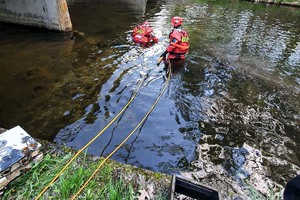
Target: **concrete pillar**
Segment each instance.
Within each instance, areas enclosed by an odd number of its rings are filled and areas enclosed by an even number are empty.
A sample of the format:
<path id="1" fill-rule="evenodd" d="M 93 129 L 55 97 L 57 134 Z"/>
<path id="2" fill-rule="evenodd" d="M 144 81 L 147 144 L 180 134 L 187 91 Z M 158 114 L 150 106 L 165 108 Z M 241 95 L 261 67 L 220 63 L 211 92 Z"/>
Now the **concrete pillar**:
<path id="1" fill-rule="evenodd" d="M 43 27 L 49 29 L 61 31 L 72 31 L 72 25 L 67 5 L 66 0 L 0 0 L 0 21 L 25 25 Z"/>

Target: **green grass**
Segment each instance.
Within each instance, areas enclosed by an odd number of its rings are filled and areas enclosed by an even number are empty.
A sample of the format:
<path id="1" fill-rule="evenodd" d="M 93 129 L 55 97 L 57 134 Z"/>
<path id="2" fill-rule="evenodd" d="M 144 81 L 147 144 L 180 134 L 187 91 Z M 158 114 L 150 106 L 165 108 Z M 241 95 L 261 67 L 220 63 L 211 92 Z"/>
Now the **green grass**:
<path id="1" fill-rule="evenodd" d="M 40 193 L 60 171 L 72 156 L 73 154 L 69 153 L 64 156 L 56 156 L 46 155 L 41 162 L 32 164 L 31 170 L 24 175 L 19 177 L 10 183 L 2 196 L 2 200 L 7 200 L 14 199 L 19 200 L 36 198 Z M 136 197 L 139 187 L 137 183 L 130 183 L 123 178 L 119 173 L 115 171 L 115 166 L 110 163 L 106 163 L 92 180 L 76 199 L 89 199 L 132 200 Z M 78 192 L 81 187 L 94 171 L 99 163 L 99 161 L 93 161 L 87 158 L 85 154 L 71 164 L 59 177 L 40 199 L 69 199 Z M 161 200 L 166 199 L 161 191 L 159 194 Z"/>

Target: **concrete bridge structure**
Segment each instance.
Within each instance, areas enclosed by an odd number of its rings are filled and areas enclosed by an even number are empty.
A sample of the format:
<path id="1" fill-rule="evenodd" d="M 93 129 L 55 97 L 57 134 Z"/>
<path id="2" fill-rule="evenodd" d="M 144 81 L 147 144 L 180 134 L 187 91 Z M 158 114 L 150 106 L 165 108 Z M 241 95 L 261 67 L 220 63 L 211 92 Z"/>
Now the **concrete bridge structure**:
<path id="1" fill-rule="evenodd" d="M 24 25 L 41 27 L 54 30 L 67 32 L 72 30 L 72 25 L 70 17 L 66 0 L 0 0 L 0 21 L 4 22 L 13 23 Z"/>
<path id="2" fill-rule="evenodd" d="M 67 32 L 73 30 L 71 19 L 68 8 L 68 4 L 72 4 L 79 0 L 0 0 L 0 21 L 5 22 L 19 24 L 23 25 L 40 27 L 52 30 Z M 114 0 L 113 2 L 117 4 L 124 3 L 131 9 L 140 11 L 142 16 L 145 12 L 147 3 L 147 0 Z M 111 0 L 102 0 L 103 3 L 107 2 L 111 2 Z"/>

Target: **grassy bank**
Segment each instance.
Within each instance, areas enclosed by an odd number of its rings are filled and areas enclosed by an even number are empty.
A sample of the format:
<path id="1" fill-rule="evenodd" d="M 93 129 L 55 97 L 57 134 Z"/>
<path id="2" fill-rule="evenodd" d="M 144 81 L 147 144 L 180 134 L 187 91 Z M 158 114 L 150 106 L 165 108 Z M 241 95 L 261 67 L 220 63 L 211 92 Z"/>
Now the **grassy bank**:
<path id="1" fill-rule="evenodd" d="M 273 4 L 278 5 L 291 6 L 300 7 L 300 0 L 249 0 L 252 2 L 258 3 L 262 3 Z"/>
<path id="2" fill-rule="evenodd" d="M 124 200 L 147 199 L 164 200 L 168 199 L 169 192 L 171 181 L 171 176 L 146 170 L 129 165 L 119 163 L 109 159 L 92 180 L 86 186 L 76 199 L 83 199 Z M 35 199 L 68 162 L 74 155 L 74 151 L 63 147 L 51 146 L 53 144 L 42 144 L 45 147 L 52 149 L 45 151 L 43 160 L 39 162 L 31 164 L 31 170 L 20 176 L 10 183 L 7 187 L 3 195 L 1 196 L 3 200 L 12 200 Z M 97 158 L 82 154 L 65 170 L 48 190 L 42 195 L 41 200 L 50 199 L 57 200 L 63 200 L 72 198 L 80 189 L 97 168 L 104 158 Z M 249 199 L 262 200 L 268 199 L 273 200 L 279 200 L 280 196 L 270 193 L 269 198 L 265 197 L 257 191 L 249 184 L 244 183 L 248 186 L 250 193 Z M 223 193 L 228 197 L 232 195 Z"/>
<path id="3" fill-rule="evenodd" d="M 167 199 L 167 193 L 171 178 L 167 175 L 162 174 L 140 169 L 129 165 L 125 165 L 109 160 L 89 183 L 76 199 L 107 199 L 114 200 L 121 199 L 128 200 L 135 199 L 140 197 L 160 200 Z M 71 152 L 59 155 L 55 153 L 45 155 L 42 161 L 38 163 L 32 163 L 32 167 L 30 171 L 14 180 L 10 183 L 1 198 L 5 200 L 16 199 L 35 199 L 40 193 L 65 165 L 74 154 Z M 86 155 L 82 155 L 71 164 L 66 170 L 46 192 L 40 199 L 69 199 L 78 192 L 82 186 L 98 166 L 99 162 L 101 162 L 102 158 L 94 158 Z"/>
<path id="4" fill-rule="evenodd" d="M 101 169 L 92 180 L 75 199 L 82 199 L 125 200 L 145 199 L 166 200 L 168 199 L 171 177 L 165 174 L 157 173 L 127 165 L 122 164 L 109 160 Z M 32 167 L 30 171 L 14 180 L 10 183 L 2 196 L 2 200 L 12 200 L 35 199 L 49 183 L 61 170 L 74 154 L 72 153 L 67 153 L 63 155 L 49 154 L 45 155 L 43 160 L 38 163 L 32 163 Z M 40 199 L 43 200 L 47 199 L 60 200 L 71 199 L 78 191 L 98 166 L 98 165 L 104 158 L 95 158 L 82 155 L 67 168 L 67 169 L 47 191 L 43 195 Z M 276 194 L 270 193 L 269 199 L 265 197 L 256 190 L 249 184 L 249 188 L 250 194 L 249 198 L 255 200 L 280 200 L 280 196 Z"/>

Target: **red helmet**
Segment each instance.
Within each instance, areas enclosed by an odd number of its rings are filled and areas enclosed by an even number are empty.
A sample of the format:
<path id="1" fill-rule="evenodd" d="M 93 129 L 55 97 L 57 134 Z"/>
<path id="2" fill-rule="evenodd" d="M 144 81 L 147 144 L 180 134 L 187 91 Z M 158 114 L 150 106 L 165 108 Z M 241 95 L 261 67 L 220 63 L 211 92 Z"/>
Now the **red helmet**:
<path id="1" fill-rule="evenodd" d="M 147 21 L 146 21 L 141 25 L 145 27 L 150 27 L 150 23 Z"/>
<path id="2" fill-rule="evenodd" d="M 184 20 L 180 17 L 176 16 L 172 18 L 171 23 L 174 28 L 175 28 L 182 25 L 183 21 Z"/>

